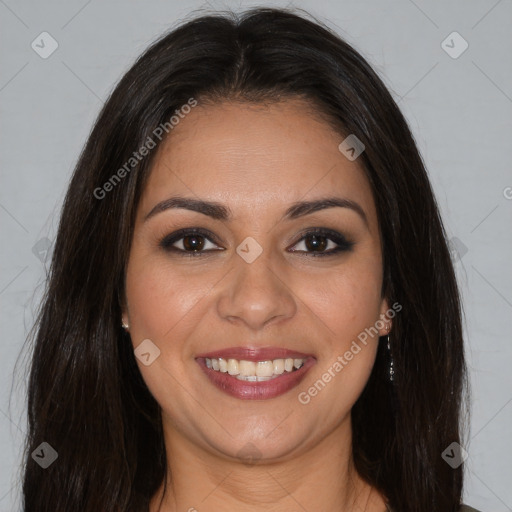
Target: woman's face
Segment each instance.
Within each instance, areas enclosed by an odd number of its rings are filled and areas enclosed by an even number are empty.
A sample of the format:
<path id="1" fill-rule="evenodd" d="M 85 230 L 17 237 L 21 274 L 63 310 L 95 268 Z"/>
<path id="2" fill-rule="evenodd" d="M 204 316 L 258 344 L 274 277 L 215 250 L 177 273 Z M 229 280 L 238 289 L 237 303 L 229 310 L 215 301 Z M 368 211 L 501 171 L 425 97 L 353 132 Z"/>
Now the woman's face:
<path id="1" fill-rule="evenodd" d="M 126 277 L 126 308 L 123 313 L 145 382 L 161 407 L 167 446 L 187 442 L 206 455 L 241 458 L 284 459 L 302 453 L 338 432 L 349 433 L 350 411 L 367 382 L 376 356 L 378 336 L 368 336 L 364 344 L 358 336 L 377 322 L 389 307 L 381 297 L 382 263 L 378 223 L 370 186 L 357 160 L 351 161 L 337 148 L 344 139 L 297 99 L 266 107 L 237 103 L 202 107 L 201 103 L 179 122 L 158 152 L 138 210 Z M 326 203 L 311 207 L 307 204 L 329 199 L 342 204 Z M 168 201 L 179 197 L 194 202 L 188 209 L 184 202 Z M 200 230 L 199 234 L 176 234 L 180 230 Z M 378 321 L 380 336 L 387 331 Z"/>

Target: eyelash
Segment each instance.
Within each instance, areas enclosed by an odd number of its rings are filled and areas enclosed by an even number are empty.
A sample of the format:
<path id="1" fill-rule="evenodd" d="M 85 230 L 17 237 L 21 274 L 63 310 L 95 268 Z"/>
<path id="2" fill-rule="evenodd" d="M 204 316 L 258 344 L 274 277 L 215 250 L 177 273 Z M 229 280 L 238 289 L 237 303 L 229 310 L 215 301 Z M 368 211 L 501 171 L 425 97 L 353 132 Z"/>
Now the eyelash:
<path id="1" fill-rule="evenodd" d="M 221 249 L 194 251 L 187 251 L 174 247 L 173 244 L 187 236 L 200 236 L 205 238 L 211 242 L 216 244 L 214 235 L 210 232 L 206 230 L 198 228 L 187 228 L 175 232 L 166 236 L 160 241 L 159 246 L 166 251 L 178 253 L 182 257 L 198 257 L 203 256 L 207 253 L 217 251 Z M 335 255 L 341 252 L 350 251 L 355 243 L 348 241 L 341 233 L 324 228 L 313 228 L 303 233 L 300 238 L 294 245 L 294 246 L 305 240 L 309 236 L 313 235 L 325 238 L 337 244 L 337 247 L 326 252 L 302 251 L 295 250 L 291 251 L 314 257 L 326 257 Z"/>

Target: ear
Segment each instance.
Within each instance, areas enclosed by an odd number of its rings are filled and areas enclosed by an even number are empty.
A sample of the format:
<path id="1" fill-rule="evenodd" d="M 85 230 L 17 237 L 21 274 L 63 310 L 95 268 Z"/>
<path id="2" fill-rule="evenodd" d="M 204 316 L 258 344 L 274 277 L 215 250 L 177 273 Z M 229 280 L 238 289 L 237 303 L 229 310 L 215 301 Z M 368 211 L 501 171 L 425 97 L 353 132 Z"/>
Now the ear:
<path id="1" fill-rule="evenodd" d="M 376 325 L 379 329 L 379 336 L 385 336 L 391 331 L 392 325 L 392 319 L 394 316 L 394 312 L 392 309 L 393 315 L 390 315 L 390 309 L 388 299 L 384 298 L 381 303 L 379 318 Z"/>

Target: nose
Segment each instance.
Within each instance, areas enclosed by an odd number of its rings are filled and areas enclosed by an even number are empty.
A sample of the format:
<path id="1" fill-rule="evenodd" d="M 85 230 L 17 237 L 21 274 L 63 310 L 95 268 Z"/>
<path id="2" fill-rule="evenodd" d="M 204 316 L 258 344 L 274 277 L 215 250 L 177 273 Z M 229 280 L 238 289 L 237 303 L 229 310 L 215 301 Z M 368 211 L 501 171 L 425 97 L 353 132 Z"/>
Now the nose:
<path id="1" fill-rule="evenodd" d="M 281 322 L 291 318 L 296 314 L 297 304 L 293 292 L 285 281 L 284 277 L 271 267 L 269 260 L 262 255 L 251 263 L 247 263 L 241 257 L 235 264 L 235 268 L 228 276 L 225 286 L 217 301 L 217 311 L 222 318 L 232 323 L 244 324 L 252 330 L 259 330 L 271 323 Z"/>

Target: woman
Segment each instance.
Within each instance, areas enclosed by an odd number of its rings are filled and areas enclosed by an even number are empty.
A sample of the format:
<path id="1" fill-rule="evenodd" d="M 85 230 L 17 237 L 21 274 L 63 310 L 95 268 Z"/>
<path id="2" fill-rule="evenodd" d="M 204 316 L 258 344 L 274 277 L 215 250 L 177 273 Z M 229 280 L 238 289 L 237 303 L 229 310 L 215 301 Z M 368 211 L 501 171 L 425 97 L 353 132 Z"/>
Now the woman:
<path id="1" fill-rule="evenodd" d="M 46 295 L 39 318 L 30 377 L 28 404 L 29 428 L 23 490 L 25 511 L 117 511 L 318 510 L 418 512 L 472 510 L 461 506 L 464 454 L 459 426 L 466 381 L 459 296 L 443 228 L 426 171 L 405 120 L 380 79 L 356 51 L 319 23 L 279 9 L 255 9 L 234 20 L 229 15 L 207 16 L 190 21 L 155 42 L 123 77 L 101 112 L 74 172 L 63 208 Z"/>

